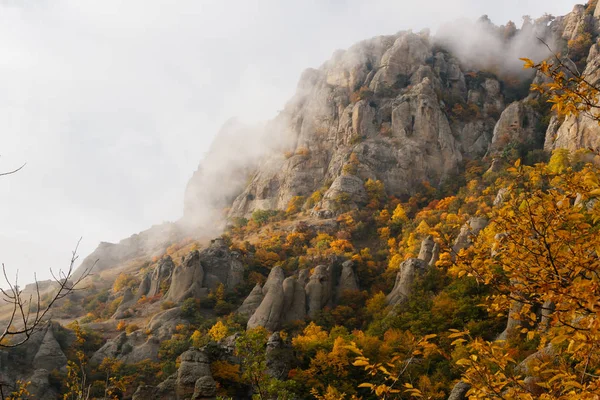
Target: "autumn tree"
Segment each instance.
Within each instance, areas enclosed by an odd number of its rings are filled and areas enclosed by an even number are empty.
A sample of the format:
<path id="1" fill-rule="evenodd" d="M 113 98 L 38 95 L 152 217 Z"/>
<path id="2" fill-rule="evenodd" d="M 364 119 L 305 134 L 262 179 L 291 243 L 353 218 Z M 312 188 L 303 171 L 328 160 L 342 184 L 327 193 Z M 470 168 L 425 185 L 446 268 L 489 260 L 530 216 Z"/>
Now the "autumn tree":
<path id="1" fill-rule="evenodd" d="M 454 332 L 455 342 L 463 356 L 457 362 L 465 368 L 463 379 L 473 386 L 468 394 L 473 398 L 508 398 L 531 399 L 541 396 L 548 399 L 593 398 L 600 396 L 600 356 L 597 350 L 600 339 L 600 321 L 597 310 L 600 300 L 600 238 L 598 234 L 600 218 L 600 172 L 596 166 L 587 163 L 580 171 L 570 167 L 558 169 L 541 164 L 534 167 L 522 166 L 518 163 L 509 170 L 511 183 L 503 204 L 492 211 L 490 224 L 475 240 L 471 248 L 461 250 L 452 269 L 458 276 L 467 274 L 476 278 L 478 282 L 495 288 L 488 307 L 491 312 L 507 315 L 514 323 L 506 341 L 487 341 L 469 336 L 469 332 Z M 564 161 L 564 154 L 558 152 L 561 166 Z M 511 334 L 520 340 L 510 341 Z M 526 351 L 527 342 L 533 350 Z"/>

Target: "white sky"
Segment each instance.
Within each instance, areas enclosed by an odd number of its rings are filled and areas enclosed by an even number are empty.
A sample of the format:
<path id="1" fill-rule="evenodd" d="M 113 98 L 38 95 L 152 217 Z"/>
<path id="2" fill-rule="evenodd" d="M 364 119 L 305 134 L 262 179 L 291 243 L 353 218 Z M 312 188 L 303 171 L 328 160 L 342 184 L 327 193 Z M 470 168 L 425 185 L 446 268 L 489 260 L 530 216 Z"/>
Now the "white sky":
<path id="1" fill-rule="evenodd" d="M 436 28 L 442 23 L 459 17 L 476 18 L 485 13 L 498 25 L 512 19 L 520 26 L 522 15 L 566 14 L 576 3 L 565 0 L 431 0 L 423 2 L 399 0 L 206 1 L 136 0 L 0 0 L 0 172 L 28 163 L 18 174 L 0 178 L 0 259 L 12 273 L 19 268 L 22 283 L 30 282 L 36 270 L 39 278 L 48 278 L 48 268 L 65 267 L 75 244 L 82 235 L 81 258 L 85 257 L 101 240 L 114 242 L 162 221 L 176 219 L 182 215 L 183 192 L 187 182 L 222 123 L 234 115 L 250 122 L 272 118 L 294 91 L 301 70 L 319 66 L 338 48 L 345 48 L 362 39 L 406 29 Z"/>

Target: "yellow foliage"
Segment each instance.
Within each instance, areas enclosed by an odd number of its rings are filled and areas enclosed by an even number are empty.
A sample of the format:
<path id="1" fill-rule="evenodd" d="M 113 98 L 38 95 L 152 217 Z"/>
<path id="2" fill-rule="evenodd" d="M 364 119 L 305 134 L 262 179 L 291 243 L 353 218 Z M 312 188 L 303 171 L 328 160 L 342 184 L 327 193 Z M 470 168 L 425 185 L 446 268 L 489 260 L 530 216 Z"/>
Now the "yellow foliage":
<path id="1" fill-rule="evenodd" d="M 211 371 L 213 378 L 219 382 L 225 381 L 234 382 L 240 382 L 240 364 L 232 364 L 226 361 L 218 360 L 210 364 Z"/>
<path id="2" fill-rule="evenodd" d="M 328 338 L 328 333 L 319 326 L 313 322 L 309 322 L 311 323 L 306 327 L 301 335 L 299 335 L 292 339 L 292 345 L 300 351 L 308 352 L 308 351 L 324 344 L 324 343 Z"/>
<path id="3" fill-rule="evenodd" d="M 394 210 L 393 214 L 392 215 L 392 222 L 397 223 L 403 223 L 408 221 L 408 218 L 406 213 L 402 205 L 398 204 Z"/>
<path id="4" fill-rule="evenodd" d="M 222 321 L 218 321 L 209 329 L 208 333 L 214 341 L 218 342 L 223 339 L 227 336 L 229 332 L 227 327 Z"/>

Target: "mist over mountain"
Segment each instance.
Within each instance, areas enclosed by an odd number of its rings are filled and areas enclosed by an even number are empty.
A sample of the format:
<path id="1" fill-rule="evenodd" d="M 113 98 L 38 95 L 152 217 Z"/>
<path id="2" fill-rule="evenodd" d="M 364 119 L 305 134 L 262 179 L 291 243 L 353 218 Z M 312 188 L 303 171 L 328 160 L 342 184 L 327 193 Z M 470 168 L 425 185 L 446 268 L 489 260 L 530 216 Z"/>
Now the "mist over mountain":
<path id="1" fill-rule="evenodd" d="M 503 207 L 515 203 L 528 178 L 553 195 L 596 180 L 593 176 L 600 140 L 598 122 L 586 115 L 556 115 L 544 94 L 530 91 L 530 84 L 549 82 L 538 70 L 523 70 L 523 56 L 539 62 L 553 57 L 549 49 L 566 56 L 592 82 L 597 82 L 600 59 L 600 7 L 593 1 L 562 16 L 525 17 L 522 24 L 495 25 L 487 16 L 445 23 L 434 32 L 425 29 L 371 37 L 334 52 L 328 60 L 301 73 L 294 94 L 272 119 L 251 124 L 232 117 L 222 126 L 186 185 L 181 218 L 161 223 L 114 243 L 103 242 L 80 262 L 75 278 L 92 268 L 77 291 L 53 305 L 48 323 L 21 347 L 0 349 L 0 387 L 18 388 L 21 381 L 30 381 L 29 391 L 42 399 L 68 398 L 86 375 L 91 398 L 106 398 L 109 388 L 117 399 L 320 399 L 381 398 L 362 383 L 374 378 L 361 367 L 376 362 L 404 372 L 390 378 L 433 399 L 465 399 L 473 384 L 457 363 L 465 349 L 449 343 L 463 330 L 490 343 L 506 342 L 515 368 L 529 382 L 545 382 L 527 368 L 532 358 L 542 359 L 557 350 L 528 334 L 549 331 L 555 303 L 535 293 L 513 299 L 520 291 L 506 295 L 502 310 L 481 306 L 495 295 L 493 284 L 516 283 L 501 274 L 486 282 L 474 273 L 455 272 L 464 257 L 478 267 L 484 259 L 509 261 L 511 231 L 496 231 Z M 579 192 L 551 204 L 559 210 L 567 203 L 588 217 L 595 212 L 595 202 Z M 43 281 L 40 308 L 50 299 L 55 284 Z M 11 308 L 0 306 L 0 321 L 9 326 Z M 23 295 L 35 297 L 39 288 L 28 284 Z M 524 390 L 532 396 L 542 393 L 529 383 Z M 429 351 L 428 339 L 436 338 L 436 351 Z M 593 251 L 586 249 L 577 255 L 590 258 Z M 562 176 L 574 177 L 568 184 L 559 182 Z M 581 233 L 595 227 L 581 224 Z M 533 321 L 521 320 L 526 310 Z M 531 241 L 543 234 L 525 235 Z"/>

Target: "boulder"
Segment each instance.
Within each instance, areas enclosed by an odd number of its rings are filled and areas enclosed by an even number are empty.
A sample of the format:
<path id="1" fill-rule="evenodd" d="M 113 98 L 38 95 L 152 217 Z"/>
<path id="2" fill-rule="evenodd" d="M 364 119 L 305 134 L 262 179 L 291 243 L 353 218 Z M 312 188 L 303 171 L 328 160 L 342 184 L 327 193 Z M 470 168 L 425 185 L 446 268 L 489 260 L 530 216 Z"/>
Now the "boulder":
<path id="1" fill-rule="evenodd" d="M 303 285 L 294 277 L 289 277 L 284 280 L 283 285 L 284 302 L 283 311 L 283 321 L 288 322 L 304 320 L 306 313 L 306 293 Z"/>
<path id="2" fill-rule="evenodd" d="M 267 374 L 276 379 L 282 380 L 286 379 L 291 368 L 291 364 L 294 358 L 293 349 L 287 344 L 283 340 L 278 332 L 274 332 L 269 338 L 267 342 L 266 355 L 266 360 Z"/>
<path id="3" fill-rule="evenodd" d="M 43 369 L 48 371 L 59 370 L 67 365 L 67 358 L 63 352 L 59 344 L 55 338 L 54 333 L 52 328 L 52 324 L 49 324 L 43 337 L 43 339 L 33 360 L 33 367 L 36 369 Z"/>
<path id="4" fill-rule="evenodd" d="M 163 311 L 162 311 L 154 315 L 148 323 L 146 327 L 152 334 L 161 340 L 168 340 L 176 331 L 177 324 L 189 324 L 186 320 L 181 317 L 181 307 L 177 307 Z"/>
<path id="5" fill-rule="evenodd" d="M 207 289 L 203 287 L 204 275 L 204 270 L 200 260 L 200 253 L 196 250 L 187 255 L 179 266 L 175 267 L 172 274 L 171 283 L 164 300 L 176 302 L 180 302 L 190 297 L 199 298 L 205 297 L 208 293 Z"/>
<path id="6" fill-rule="evenodd" d="M 386 297 L 387 302 L 392 306 L 403 303 L 408 299 L 412 291 L 412 286 L 416 277 L 419 275 L 424 273 L 427 267 L 427 263 L 423 260 L 414 258 L 410 258 L 402 263 L 397 274 L 394 287 L 390 293 Z"/>
<path id="7" fill-rule="evenodd" d="M 143 297 L 144 296 L 148 296 L 148 294 L 150 290 L 152 279 L 151 274 L 147 273 L 143 276 L 143 277 L 138 288 L 136 292 L 136 301 Z"/>
<path id="8" fill-rule="evenodd" d="M 332 282 L 330 268 L 323 265 L 319 265 L 315 269 L 308 282 L 305 288 L 307 297 L 308 307 L 308 314 L 310 318 L 315 318 L 318 312 L 322 310 L 326 306 L 330 304 L 332 295 Z"/>
<path id="9" fill-rule="evenodd" d="M 127 288 L 124 293 L 122 300 L 119 305 L 116 311 L 111 318 L 118 319 L 122 319 L 130 317 L 133 313 L 131 307 L 136 304 L 136 295 L 135 297 L 131 289 L 132 288 Z"/>
<path id="10" fill-rule="evenodd" d="M 470 390 L 471 386 L 463 381 L 458 381 L 460 382 L 456 383 L 451 392 L 448 398 L 448 400 L 466 400 L 467 398 L 466 394 Z"/>
<path id="11" fill-rule="evenodd" d="M 160 292 L 162 287 L 166 286 L 167 287 L 170 285 L 171 275 L 175 267 L 171 257 L 167 256 L 162 259 L 154 270 L 152 274 L 150 287 L 147 293 L 147 297 L 152 297 L 158 295 Z"/>
<path id="12" fill-rule="evenodd" d="M 199 350 L 193 348 L 181 354 L 181 363 L 176 375 L 175 386 L 175 392 L 179 398 L 185 399 L 191 397 L 195 399 L 209 398 L 215 395 L 216 389 L 216 384 L 212 376 L 210 369 L 209 359 L 205 353 Z M 200 384 L 196 384 L 198 380 L 202 380 Z"/>
<path id="13" fill-rule="evenodd" d="M 432 259 L 433 253 L 433 249 L 435 245 L 435 243 L 432 236 L 430 235 L 429 235 L 422 241 L 419 254 L 417 258 L 424 261 L 429 264 L 430 260 Z"/>
<path id="14" fill-rule="evenodd" d="M 253 315 L 256 310 L 260 305 L 264 297 L 262 291 L 261 285 L 257 283 L 251 292 L 246 298 L 243 303 L 238 309 L 237 312 L 242 315 L 249 317 Z"/>
<path id="15" fill-rule="evenodd" d="M 55 400 L 58 394 L 52 386 L 51 386 L 49 378 L 50 378 L 50 374 L 49 370 L 43 369 L 36 369 L 30 377 L 25 381 L 29 382 L 27 389 L 31 396 L 37 400 Z"/>
<path id="16" fill-rule="evenodd" d="M 456 239 L 452 249 L 457 254 L 460 250 L 471 246 L 473 237 L 477 236 L 481 230 L 485 228 L 489 222 L 486 217 L 471 217 L 469 221 L 462 226 L 459 234 Z"/>
<path id="17" fill-rule="evenodd" d="M 284 274 L 282 269 L 278 265 L 271 270 L 263 289 L 264 298 L 259 306 L 249 320 L 247 324 L 247 329 L 252 329 L 261 326 L 271 331 L 274 331 L 279 328 L 281 321 L 284 302 L 284 295 L 283 288 Z"/>
<path id="18" fill-rule="evenodd" d="M 354 263 L 349 260 L 343 263 L 338 285 L 337 288 L 337 299 L 345 291 L 358 291 L 359 289 L 358 280 L 355 273 L 354 268 Z"/>
<path id="19" fill-rule="evenodd" d="M 239 253 L 231 251 L 222 238 L 217 238 L 212 240 L 209 246 L 198 255 L 206 276 L 216 277 L 218 283 L 222 283 L 226 289 L 231 290 L 236 286 L 242 283 L 244 275 L 244 269 L 243 265 L 239 259 Z M 210 287 L 209 285 L 205 284 L 205 287 Z"/>

